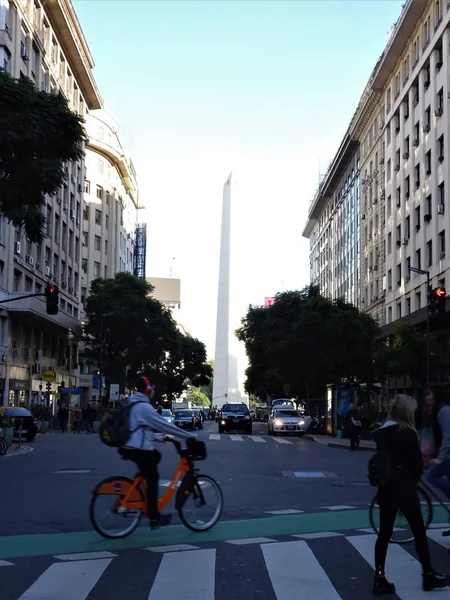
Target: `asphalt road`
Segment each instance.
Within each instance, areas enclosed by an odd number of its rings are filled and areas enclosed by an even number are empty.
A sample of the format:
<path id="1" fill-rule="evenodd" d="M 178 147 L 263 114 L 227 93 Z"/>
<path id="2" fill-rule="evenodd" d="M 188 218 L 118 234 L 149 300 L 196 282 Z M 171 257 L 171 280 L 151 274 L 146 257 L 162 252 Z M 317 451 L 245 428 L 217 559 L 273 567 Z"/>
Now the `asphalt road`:
<path id="1" fill-rule="evenodd" d="M 110 475 L 134 475 L 134 468 L 101 443 L 96 435 L 55 434 L 38 436 L 30 453 L 0 460 L 3 485 L 2 489 L 0 535 L 0 600 L 111 600 L 129 597 L 138 600 L 365 600 L 371 599 L 372 561 L 375 537 L 370 529 L 367 514 L 373 491 L 366 483 L 366 465 L 370 454 L 329 448 L 304 439 L 268 437 L 265 425 L 255 425 L 252 436 L 226 434 L 218 437 L 215 423 L 207 423 L 200 436 L 207 443 L 208 459 L 197 466 L 220 482 L 224 494 L 225 508 L 220 522 L 207 533 L 191 533 L 176 518 L 170 527 L 151 533 L 146 523 L 125 540 L 104 540 L 91 530 L 87 510 L 91 490 L 100 479 Z M 388 574 L 397 584 L 397 599 L 424 600 L 433 596 L 420 590 L 420 569 L 412 545 L 402 546 L 393 545 L 390 550 Z M 441 537 L 443 513 L 436 513 L 438 523 L 428 532 L 436 569 L 450 570 L 448 550 L 450 539 Z M 162 449 L 164 458 L 160 470 L 162 483 L 170 477 L 179 457 L 168 443 Z M 308 477 L 294 477 L 294 473 L 307 473 Z"/>
<path id="2" fill-rule="evenodd" d="M 223 490 L 225 504 L 223 520 L 265 517 L 272 511 L 291 509 L 309 512 L 317 512 L 328 506 L 348 505 L 355 508 L 365 508 L 373 495 L 373 490 L 367 485 L 366 470 L 368 456 L 367 452 L 355 453 L 328 448 L 304 439 L 268 437 L 265 425 L 255 424 L 253 437 L 263 441 L 256 441 L 243 435 L 224 434 L 218 439 L 209 439 L 210 434 L 217 434 L 216 423 L 206 423 L 205 429 L 198 434 L 207 443 L 208 459 L 198 464 L 203 472 L 216 478 Z M 0 460 L 2 479 L 5 491 L 2 495 L 2 514 L 9 516 L 0 523 L 0 535 L 9 535 L 81 531 L 90 529 L 87 510 L 91 492 L 98 481 L 110 475 L 134 475 L 135 469 L 131 463 L 122 460 L 115 450 L 102 445 L 96 434 L 56 434 L 39 435 L 32 445 L 34 451 L 24 455 Z M 163 454 L 160 470 L 161 481 L 170 479 L 179 458 L 171 444 L 158 445 Z M 331 475 L 323 478 L 298 478 L 291 475 L 295 472 L 316 472 Z"/>

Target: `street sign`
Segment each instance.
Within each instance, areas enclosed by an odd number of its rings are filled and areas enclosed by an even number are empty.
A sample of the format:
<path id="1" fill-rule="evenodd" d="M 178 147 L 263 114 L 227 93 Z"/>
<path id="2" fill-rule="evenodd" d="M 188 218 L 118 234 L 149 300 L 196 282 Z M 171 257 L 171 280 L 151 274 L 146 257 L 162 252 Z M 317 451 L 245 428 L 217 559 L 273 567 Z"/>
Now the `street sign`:
<path id="1" fill-rule="evenodd" d="M 54 371 L 50 370 L 45 370 L 42 375 L 42 379 L 44 382 L 51 383 L 55 381 L 56 377 L 56 375 Z"/>
<path id="2" fill-rule="evenodd" d="M 110 384 L 110 401 L 119 401 L 119 384 Z"/>

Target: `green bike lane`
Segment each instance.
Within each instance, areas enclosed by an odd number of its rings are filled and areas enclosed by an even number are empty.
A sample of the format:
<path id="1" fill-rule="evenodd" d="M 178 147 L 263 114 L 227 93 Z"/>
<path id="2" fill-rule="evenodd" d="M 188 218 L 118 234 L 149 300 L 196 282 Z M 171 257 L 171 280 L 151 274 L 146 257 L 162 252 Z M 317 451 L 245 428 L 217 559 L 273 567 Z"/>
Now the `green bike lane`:
<path id="1" fill-rule="evenodd" d="M 310 533 L 348 531 L 370 527 L 368 509 L 340 511 L 329 513 L 321 512 L 227 521 L 221 521 L 209 531 L 198 533 L 192 532 L 181 525 L 173 525 L 153 532 L 146 526 L 139 527 L 134 533 L 124 539 L 106 540 L 93 531 L 47 534 L 31 534 L 0 537 L 0 559 L 6 559 L 87 552 L 106 551 L 176 544 L 192 544 L 196 542 L 211 542 L 250 538 Z M 447 521 L 448 515 L 443 508 L 435 508 L 433 522 L 442 523 Z"/>

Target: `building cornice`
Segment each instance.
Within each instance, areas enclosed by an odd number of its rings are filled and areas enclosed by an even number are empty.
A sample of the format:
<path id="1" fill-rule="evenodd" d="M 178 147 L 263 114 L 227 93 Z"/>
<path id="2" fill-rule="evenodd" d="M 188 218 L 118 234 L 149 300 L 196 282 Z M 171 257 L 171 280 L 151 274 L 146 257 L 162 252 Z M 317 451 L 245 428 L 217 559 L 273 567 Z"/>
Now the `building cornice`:
<path id="1" fill-rule="evenodd" d="M 46 15 L 55 31 L 59 33 L 58 40 L 62 47 L 74 76 L 86 102 L 87 106 L 90 110 L 102 108 L 103 102 L 91 69 L 94 67 L 94 62 L 74 9 L 71 0 L 42 0 L 43 5 Z"/>
<path id="2" fill-rule="evenodd" d="M 428 8 L 429 4 L 428 0 L 408 0 L 402 11 L 401 15 L 395 24 L 390 38 L 383 52 L 378 61 L 372 80 L 372 88 L 376 91 L 382 92 L 393 72 L 399 60 L 402 56 L 422 16 Z"/>

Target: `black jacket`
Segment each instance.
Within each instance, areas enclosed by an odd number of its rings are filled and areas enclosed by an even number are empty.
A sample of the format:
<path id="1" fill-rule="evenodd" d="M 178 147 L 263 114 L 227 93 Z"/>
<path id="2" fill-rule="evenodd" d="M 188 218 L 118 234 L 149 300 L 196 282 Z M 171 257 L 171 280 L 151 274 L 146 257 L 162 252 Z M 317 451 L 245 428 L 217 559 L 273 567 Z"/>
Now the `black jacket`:
<path id="1" fill-rule="evenodd" d="M 380 504 L 386 501 L 399 507 L 418 502 L 417 485 L 423 473 L 423 462 L 418 435 L 413 429 L 400 429 L 399 425 L 392 421 L 387 421 L 384 425 L 373 433 L 373 437 L 377 445 L 377 449 L 386 448 L 389 453 L 394 473 L 388 486 L 379 490 L 377 499 Z"/>

